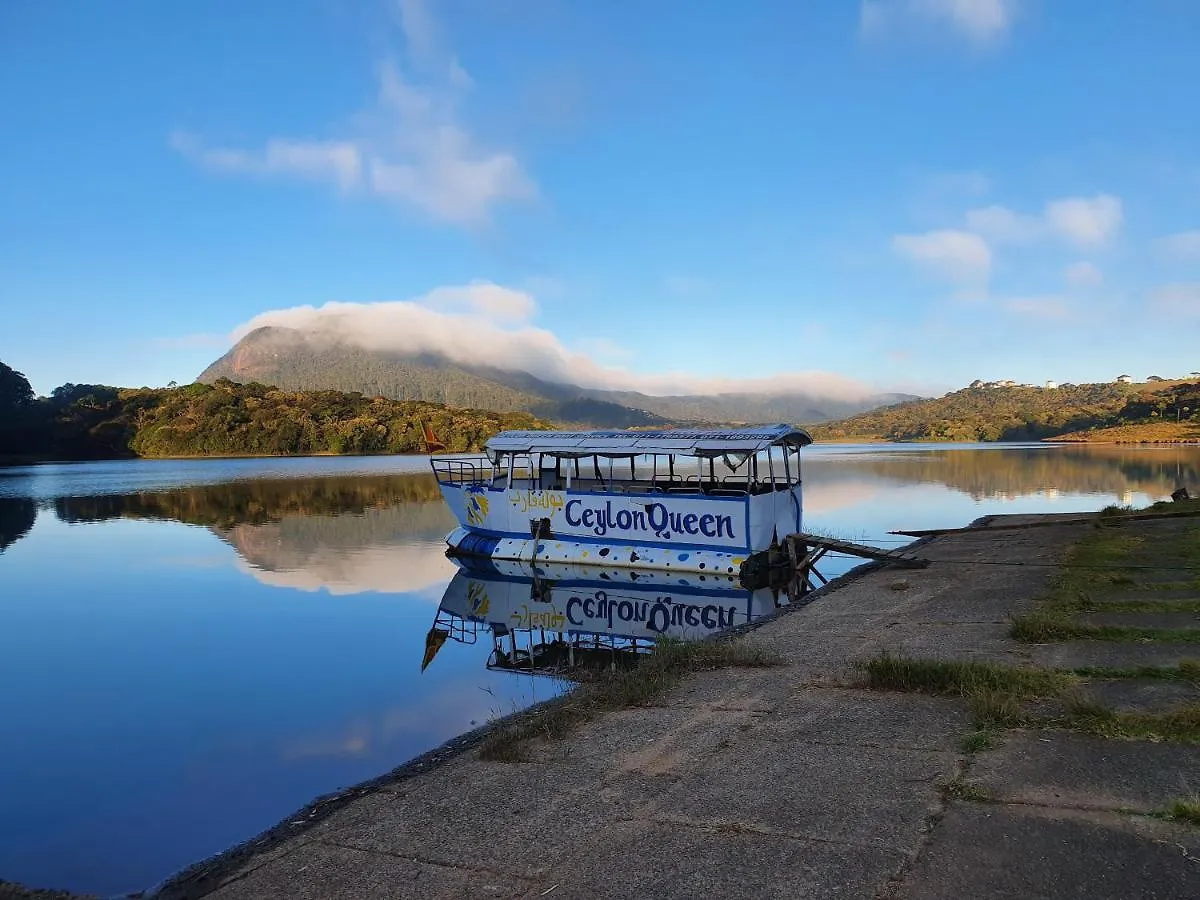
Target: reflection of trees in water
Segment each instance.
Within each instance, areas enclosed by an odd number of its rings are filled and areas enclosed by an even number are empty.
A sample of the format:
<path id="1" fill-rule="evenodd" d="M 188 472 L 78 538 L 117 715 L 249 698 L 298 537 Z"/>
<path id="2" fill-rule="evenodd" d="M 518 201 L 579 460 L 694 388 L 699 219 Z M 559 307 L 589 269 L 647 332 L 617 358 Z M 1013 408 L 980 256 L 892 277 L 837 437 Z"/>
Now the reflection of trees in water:
<path id="1" fill-rule="evenodd" d="M 55 501 L 56 514 L 64 521 L 76 523 L 121 518 L 175 521 L 205 526 L 234 549 L 256 571 L 274 573 L 302 573 L 295 585 L 309 588 L 334 585 L 344 588 L 402 590 L 409 585 L 443 577 L 445 564 L 443 539 L 456 523 L 431 475 L 388 475 L 236 482 L 120 496 L 61 498 Z M 437 542 L 432 554 L 414 549 Z"/>
<path id="2" fill-rule="evenodd" d="M 56 514 L 62 521 L 74 523 L 120 518 L 162 519 L 226 528 L 244 524 L 261 524 L 278 521 L 285 516 L 329 516 L 361 514 L 365 511 L 404 504 L 441 502 L 441 496 L 433 475 L 387 475 L 383 476 L 350 476 L 243 481 L 117 496 L 98 496 L 59 498 L 55 501 Z"/>
<path id="3" fill-rule="evenodd" d="M 1144 448 L 1116 446 L 1050 446 L 1042 448 L 995 448 L 960 450 L 931 447 L 927 450 L 864 452 L 830 458 L 814 457 L 805 462 L 804 476 L 808 481 L 832 481 L 861 477 L 864 473 L 904 483 L 938 483 L 957 489 L 977 499 L 1002 495 L 1023 495 L 1052 490 L 1067 493 L 1096 493 L 1119 494 L 1129 491 L 1165 496 L 1179 486 L 1200 484 L 1200 448 Z"/>
<path id="4" fill-rule="evenodd" d="M 37 504 L 32 500 L 21 498 L 0 498 L 0 552 L 2 552 L 30 531 L 35 523 L 37 512 Z"/>

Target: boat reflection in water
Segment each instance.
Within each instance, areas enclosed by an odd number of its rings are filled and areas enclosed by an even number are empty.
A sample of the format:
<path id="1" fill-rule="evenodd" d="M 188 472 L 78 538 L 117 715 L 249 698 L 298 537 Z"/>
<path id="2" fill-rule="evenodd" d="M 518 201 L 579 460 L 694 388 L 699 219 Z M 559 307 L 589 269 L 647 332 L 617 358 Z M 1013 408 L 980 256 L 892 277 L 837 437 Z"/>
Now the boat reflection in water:
<path id="1" fill-rule="evenodd" d="M 531 564 L 474 557 L 453 560 L 458 569 L 446 591 L 427 638 L 422 672 L 447 641 L 471 644 L 490 639 L 494 647 L 486 665 L 489 669 L 570 678 L 584 670 L 629 668 L 661 638 L 693 642 L 764 617 L 788 602 L 788 593 L 777 586 L 751 590 L 743 587 L 736 576 L 657 572 L 566 564 Z"/>

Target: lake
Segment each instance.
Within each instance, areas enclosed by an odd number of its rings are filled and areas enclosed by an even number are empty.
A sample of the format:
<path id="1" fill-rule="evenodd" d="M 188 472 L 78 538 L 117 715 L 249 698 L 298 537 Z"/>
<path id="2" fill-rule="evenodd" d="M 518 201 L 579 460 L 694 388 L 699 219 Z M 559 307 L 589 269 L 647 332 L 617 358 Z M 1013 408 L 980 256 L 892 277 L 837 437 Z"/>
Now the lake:
<path id="1" fill-rule="evenodd" d="M 497 666 L 490 633 L 454 634 L 426 660 L 427 637 L 452 603 L 457 566 L 445 556 L 443 538 L 455 524 L 422 457 L 329 458 L 256 460 L 129 461 L 0 468 L 0 878 L 109 896 L 149 888 L 183 867 L 252 836 L 324 793 L 376 776 L 476 726 L 565 690 L 565 682 Z M 1113 503 L 1143 505 L 1200 482 L 1200 448 L 1063 445 L 820 445 L 803 450 L 806 529 L 889 547 L 905 542 L 888 530 L 961 526 L 990 513 L 1088 511 Z M 826 567 L 829 576 L 851 566 L 844 561 Z"/>

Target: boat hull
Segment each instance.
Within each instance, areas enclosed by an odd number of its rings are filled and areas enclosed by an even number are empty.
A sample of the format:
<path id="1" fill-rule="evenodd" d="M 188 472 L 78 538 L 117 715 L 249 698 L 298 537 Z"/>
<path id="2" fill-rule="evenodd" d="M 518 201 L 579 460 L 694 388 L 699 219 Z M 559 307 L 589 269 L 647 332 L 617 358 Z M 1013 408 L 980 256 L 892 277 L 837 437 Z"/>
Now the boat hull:
<path id="1" fill-rule="evenodd" d="M 687 549 L 597 541 L 579 541 L 556 537 L 540 539 L 495 536 L 459 526 L 446 537 L 451 555 L 535 564 L 579 564 L 720 576 L 736 575 L 748 555 L 744 552 L 732 552 L 710 549 Z"/>
<path id="2" fill-rule="evenodd" d="M 732 496 L 599 493 L 567 490 L 501 490 L 476 482 L 442 482 L 440 486 L 448 505 L 461 524 L 446 537 L 451 554 L 538 564 L 581 564 L 695 573 L 736 574 L 747 559 L 765 550 L 781 536 L 801 529 L 800 488 L 755 496 Z"/>

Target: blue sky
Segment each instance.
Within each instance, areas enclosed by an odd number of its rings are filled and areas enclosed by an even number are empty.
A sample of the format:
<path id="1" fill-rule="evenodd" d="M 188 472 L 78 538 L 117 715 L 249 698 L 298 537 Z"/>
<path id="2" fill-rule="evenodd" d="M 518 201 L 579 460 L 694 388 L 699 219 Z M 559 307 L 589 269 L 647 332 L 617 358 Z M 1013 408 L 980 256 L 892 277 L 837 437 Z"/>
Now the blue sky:
<path id="1" fill-rule="evenodd" d="M 1087 381 L 1200 369 L 1200 121 L 1195 112 L 1200 6 L 1189 0 L 815 0 L 806 3 L 588 2 L 581 0 L 279 0 L 48 2 L 0 5 L 0 359 L 27 374 L 40 393 L 66 381 L 135 385 L 190 381 L 253 323 L 331 324 L 372 346 L 427 347 L 605 385 L 667 391 L 793 382 L 852 392 L 857 386 L 939 393 L 977 379 Z"/>

